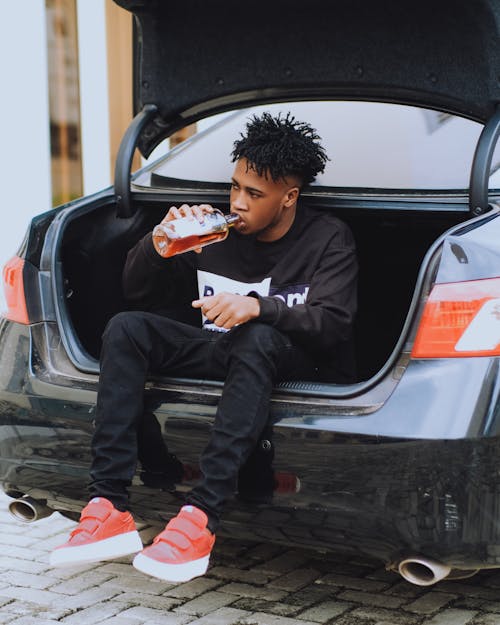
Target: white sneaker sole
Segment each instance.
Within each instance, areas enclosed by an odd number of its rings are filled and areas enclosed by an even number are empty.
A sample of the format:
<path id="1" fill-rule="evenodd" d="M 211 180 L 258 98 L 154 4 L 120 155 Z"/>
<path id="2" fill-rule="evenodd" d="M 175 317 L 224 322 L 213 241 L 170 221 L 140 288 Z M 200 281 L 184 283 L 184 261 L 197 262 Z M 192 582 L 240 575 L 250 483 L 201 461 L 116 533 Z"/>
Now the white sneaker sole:
<path id="1" fill-rule="evenodd" d="M 139 552 L 135 557 L 133 561 L 133 566 L 138 570 L 142 572 L 165 581 L 174 582 L 186 582 L 198 576 L 204 575 L 207 570 L 209 562 L 209 555 L 193 561 L 182 564 L 165 564 L 151 558 Z"/>
<path id="2" fill-rule="evenodd" d="M 64 566 L 69 566 L 78 564 L 102 561 L 136 553 L 143 549 L 143 544 L 137 531 L 129 532 L 98 541 L 91 544 L 60 548 L 50 553 L 49 562 L 52 567 Z"/>

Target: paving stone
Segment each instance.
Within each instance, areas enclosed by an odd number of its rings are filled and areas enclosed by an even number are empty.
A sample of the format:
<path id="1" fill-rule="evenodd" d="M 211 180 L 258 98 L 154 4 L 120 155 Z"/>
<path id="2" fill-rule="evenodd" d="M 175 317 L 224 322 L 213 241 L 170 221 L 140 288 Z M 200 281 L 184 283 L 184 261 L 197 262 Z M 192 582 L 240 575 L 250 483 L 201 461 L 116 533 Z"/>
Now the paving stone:
<path id="1" fill-rule="evenodd" d="M 485 611 L 488 612 L 500 613 L 500 602 L 480 601 L 480 609 Z M 465 607 L 462 604 L 461 607 Z M 463 599 L 462 602 L 460 603 L 463 603 Z"/>
<path id="2" fill-rule="evenodd" d="M 219 591 L 245 597 L 252 597 L 267 601 L 278 601 L 287 596 L 287 592 L 283 590 L 279 590 L 269 587 L 265 588 L 253 586 L 249 584 L 239 583 L 230 583 L 219 588 Z"/>
<path id="3" fill-rule="evenodd" d="M 230 594 L 217 591 L 210 591 L 174 609 L 176 612 L 187 613 L 196 616 L 203 616 L 219 608 L 224 607 L 236 601 L 236 597 Z"/>
<path id="4" fill-rule="evenodd" d="M 55 584 L 57 580 L 64 580 L 72 578 L 85 573 L 88 571 L 96 571 L 100 570 L 99 564 L 95 563 L 88 563 L 71 566 L 57 567 L 50 567 L 48 563 L 48 557 L 46 563 L 46 570 L 42 573 L 46 576 L 53 579 Z"/>
<path id="5" fill-rule="evenodd" d="M 6 515 L 4 511 L 0 516 L 1 521 L 0 524 L 0 536 L 6 536 L 12 534 L 23 534 L 25 530 L 25 525 L 20 523 L 15 522 L 12 516 Z M 10 522 L 9 519 L 13 519 Z"/>
<path id="6" fill-rule="evenodd" d="M 294 570 L 310 560 L 310 555 L 300 551 L 288 551 L 269 561 L 256 566 L 253 570 L 271 574 L 272 575 L 281 575 Z"/>
<path id="7" fill-rule="evenodd" d="M 112 589 L 106 589 L 95 587 L 87 590 L 76 595 L 59 595 L 59 599 L 53 604 L 46 609 L 47 616 L 55 620 L 59 620 L 69 615 L 78 610 L 82 610 L 92 606 L 116 597 L 117 595 L 121 597 L 120 593 Z"/>
<path id="8" fill-rule="evenodd" d="M 385 590 L 384 589 L 384 594 L 388 594 L 403 597 L 407 599 L 415 599 L 420 596 L 426 592 L 424 588 L 404 581 L 400 581 L 392 585 Z"/>
<path id="9" fill-rule="evenodd" d="M 169 613 L 162 615 L 161 620 L 149 620 L 144 622 L 144 625 L 183 625 L 187 624 L 191 625 L 192 621 L 192 616 Z"/>
<path id="10" fill-rule="evenodd" d="M 185 583 L 175 585 L 164 593 L 166 596 L 190 599 L 194 598 L 209 590 L 222 586 L 224 582 L 206 577 L 199 577 L 195 579 Z"/>
<path id="11" fill-rule="evenodd" d="M 328 601 L 325 601 L 313 607 L 307 609 L 299 614 L 300 619 L 310 620 L 319 623 L 325 623 L 334 618 L 346 612 L 352 608 L 352 604 L 340 601 L 332 600 Z"/>
<path id="12" fill-rule="evenodd" d="M 328 574 L 316 580 L 316 584 L 327 584 L 344 587 L 352 589 L 370 592 L 375 592 L 384 590 L 388 588 L 388 584 L 380 581 L 376 581 L 368 579 L 336 574 Z"/>
<path id="13" fill-rule="evenodd" d="M 114 601 L 118 601 L 123 604 L 126 608 L 137 606 L 144 606 L 158 610 L 161 610 L 165 612 L 171 610 L 181 604 L 183 600 L 176 598 L 140 593 L 121 593 L 114 598 Z"/>
<path id="14" fill-rule="evenodd" d="M 271 616 L 268 614 L 256 612 L 240 619 L 239 625 L 317 625 L 317 622 L 302 620 L 290 619 L 292 618 L 277 616 Z"/>
<path id="15" fill-rule="evenodd" d="M 8 622 L 12 625 L 59 625 L 61 624 L 57 621 L 44 619 L 43 617 L 31 616 L 27 616 L 23 617 L 17 618 Z M 2 622 L 0 619 L 0 623 Z"/>
<path id="16" fill-rule="evenodd" d="M 386 595 L 347 590 L 342 592 L 337 595 L 339 599 L 359 603 L 364 605 L 368 604 L 377 607 L 381 607 L 396 608 L 401 606 L 404 601 L 405 600 L 398 597 L 392 597 Z"/>
<path id="17" fill-rule="evenodd" d="M 255 568 L 251 570 L 242 570 L 219 566 L 209 570 L 209 576 L 221 579 L 244 582 L 254 584 L 259 584 L 263 585 L 269 582 L 269 576 L 263 572 L 258 570 Z"/>
<path id="18" fill-rule="evenodd" d="M 283 551 L 283 547 L 275 544 L 269 543 L 261 543 L 246 551 L 245 554 L 246 557 L 253 560 L 264 561 L 268 561 L 276 557 Z"/>
<path id="19" fill-rule="evenodd" d="M 31 561 L 35 560 L 42 562 L 42 557 L 46 556 L 45 552 L 41 550 L 32 548 L 16 546 L 9 546 L 8 552 L 8 556 L 12 558 Z"/>
<path id="20" fill-rule="evenodd" d="M 122 612 L 123 608 L 123 605 L 117 602 L 104 602 L 84 609 L 62 618 L 59 622 L 68 625 L 87 625 L 99 623 Z"/>
<path id="21" fill-rule="evenodd" d="M 150 607 L 140 606 L 134 606 L 136 607 L 129 608 L 122 612 L 121 612 L 120 616 L 127 618 L 136 619 L 143 622 L 147 620 L 155 619 L 157 620 L 161 619 L 162 611 Z"/>
<path id="22" fill-rule="evenodd" d="M 483 614 L 475 617 L 471 623 L 471 625 L 500 625 L 500 616 L 492 614 Z"/>
<path id="23" fill-rule="evenodd" d="M 7 551 L 13 546 L 28 547 L 37 541 L 31 536 L 24 534 L 7 533 L 5 534 L 0 534 L 0 547 L 1 551 Z"/>
<path id="24" fill-rule="evenodd" d="M 35 604 L 20 600 L 9 599 L 7 604 L 6 602 L 0 609 L 0 612 L 3 613 L 18 615 L 29 615 L 44 609 L 44 606 L 38 606 Z"/>
<path id="25" fill-rule="evenodd" d="M 10 571 L 0 574 L 0 581 L 8 582 L 10 585 L 40 589 L 45 589 L 54 583 L 52 579 L 26 572 Z"/>
<path id="26" fill-rule="evenodd" d="M 403 606 L 403 609 L 412 612 L 419 614 L 431 614 L 444 607 L 444 606 L 457 598 L 457 596 L 455 595 L 444 593 L 433 591 L 435 592 L 429 592 L 421 597 L 410 603 Z"/>
<path id="27" fill-rule="evenodd" d="M 47 566 L 46 564 L 34 561 L 30 561 L 8 556 L 2 556 L 0 559 L 0 570 L 17 571 L 36 574 L 46 570 Z"/>
<path id="28" fill-rule="evenodd" d="M 100 622 L 100 625 L 143 625 L 145 621 L 141 619 L 132 618 L 128 618 L 118 615 L 105 620 Z"/>
<path id="29" fill-rule="evenodd" d="M 248 546 L 240 541 L 229 539 L 223 537 L 220 539 L 218 539 L 216 549 L 216 555 L 220 555 L 227 556 L 234 558 L 244 553 L 248 550 Z"/>
<path id="30" fill-rule="evenodd" d="M 248 617 L 248 612 L 230 607 L 224 607 L 193 621 L 189 621 L 189 625 L 239 625 L 242 623 L 242 619 Z"/>
<path id="31" fill-rule="evenodd" d="M 369 619 L 374 619 L 378 622 L 392 623 L 394 625 L 416 625 L 422 623 L 422 617 L 416 615 L 403 612 L 400 610 L 392 610 L 379 607 L 367 606 L 365 607 L 359 607 L 353 610 L 350 614 L 353 618 L 371 620 Z"/>
<path id="32" fill-rule="evenodd" d="M 162 594 L 172 586 L 170 583 L 162 581 L 144 574 L 140 577 L 134 576 L 117 576 L 101 584 L 101 588 L 108 589 L 120 590 L 124 592 L 142 592 L 146 594 L 157 595 Z"/>
<path id="33" fill-rule="evenodd" d="M 482 598 L 494 601 L 498 599 L 499 595 L 499 591 L 497 588 L 485 587 L 474 584 L 469 584 L 458 582 L 448 582 L 444 581 L 439 583 L 439 590 L 445 592 L 456 594 L 462 594 L 471 597 L 475 597 Z"/>
<path id="34" fill-rule="evenodd" d="M 111 574 L 102 574 L 98 571 L 87 571 L 68 580 L 54 584 L 52 579 L 50 581 L 53 585 L 50 587 L 51 591 L 66 595 L 75 595 L 93 587 L 102 587 L 105 581 L 114 579 Z"/>
<path id="35" fill-rule="evenodd" d="M 468 611 L 455 609 L 447 609 L 432 617 L 426 623 L 426 625 L 465 625 L 471 622 L 477 613 L 472 611 Z"/>
<path id="36" fill-rule="evenodd" d="M 125 576 L 138 577 L 144 579 L 144 574 L 140 571 L 134 568 L 131 564 L 132 557 L 130 557 L 128 562 L 120 562 L 114 561 L 108 562 L 98 567 L 98 571 L 102 574 L 106 574 L 110 576 Z M 94 571 L 96 567 L 94 562 L 93 567 Z M 170 584 L 173 586 L 175 584 Z"/>
<path id="37" fill-rule="evenodd" d="M 62 596 L 47 590 L 40 590 L 29 588 L 14 586 L 0 589 L 0 595 L 4 597 L 8 597 L 19 600 L 43 605 L 50 605 L 60 600 Z"/>
<path id="38" fill-rule="evenodd" d="M 285 590 L 292 592 L 300 589 L 317 579 L 319 576 L 319 572 L 313 569 L 301 568 L 294 571 L 292 571 L 280 577 L 274 579 L 269 583 L 273 587 Z"/>

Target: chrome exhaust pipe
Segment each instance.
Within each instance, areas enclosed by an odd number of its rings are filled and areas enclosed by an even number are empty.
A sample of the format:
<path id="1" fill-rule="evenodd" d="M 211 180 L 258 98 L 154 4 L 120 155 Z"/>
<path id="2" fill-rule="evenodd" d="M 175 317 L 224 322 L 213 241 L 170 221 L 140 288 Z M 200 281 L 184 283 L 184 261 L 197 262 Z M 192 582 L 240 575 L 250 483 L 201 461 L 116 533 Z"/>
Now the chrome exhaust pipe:
<path id="1" fill-rule="evenodd" d="M 398 570 L 401 576 L 408 582 L 421 586 L 429 586 L 434 584 L 447 577 L 451 572 L 451 567 L 438 561 L 418 556 L 419 557 L 409 557 L 401 561 L 398 566 Z"/>
<path id="2" fill-rule="evenodd" d="M 35 499 L 27 495 L 11 501 L 8 506 L 9 512 L 17 519 L 27 523 L 35 522 L 50 515 L 55 511 L 45 505 L 45 501 Z"/>

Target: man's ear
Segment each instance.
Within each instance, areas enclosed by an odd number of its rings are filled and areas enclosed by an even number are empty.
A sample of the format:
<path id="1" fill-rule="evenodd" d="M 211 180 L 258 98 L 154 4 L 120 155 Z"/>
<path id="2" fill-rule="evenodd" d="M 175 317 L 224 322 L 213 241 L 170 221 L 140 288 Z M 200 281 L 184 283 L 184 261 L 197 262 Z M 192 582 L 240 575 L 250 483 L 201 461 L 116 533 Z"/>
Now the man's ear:
<path id="1" fill-rule="evenodd" d="M 299 187 L 293 187 L 289 189 L 285 195 L 285 206 L 289 207 L 290 206 L 297 202 L 300 191 Z"/>

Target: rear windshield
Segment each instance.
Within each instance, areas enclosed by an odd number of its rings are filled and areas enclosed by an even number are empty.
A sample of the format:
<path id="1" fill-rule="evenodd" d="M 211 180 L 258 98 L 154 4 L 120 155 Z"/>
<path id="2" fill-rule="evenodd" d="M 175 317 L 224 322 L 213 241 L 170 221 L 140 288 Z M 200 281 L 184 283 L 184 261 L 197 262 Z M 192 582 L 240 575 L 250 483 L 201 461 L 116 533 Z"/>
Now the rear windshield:
<path id="1" fill-rule="evenodd" d="M 193 137 L 167 153 L 167 158 L 154 168 L 151 183 L 154 187 L 171 184 L 174 178 L 180 186 L 199 186 L 195 183 L 228 183 L 234 169 L 230 157 L 233 142 L 242 132 L 249 117 L 267 110 L 273 114 L 291 112 L 297 120 L 310 123 L 317 131 L 330 159 L 325 170 L 313 184 L 319 186 L 344 188 L 348 187 L 423 191 L 424 190 L 459 191 L 468 189 L 474 150 L 483 126 L 475 122 L 436 111 L 408 106 L 380 103 L 335 101 L 331 102 L 317 102 L 283 103 L 249 108 L 213 117 L 198 123 Z M 500 189 L 500 148 L 498 144 L 491 167 L 490 189 Z"/>

